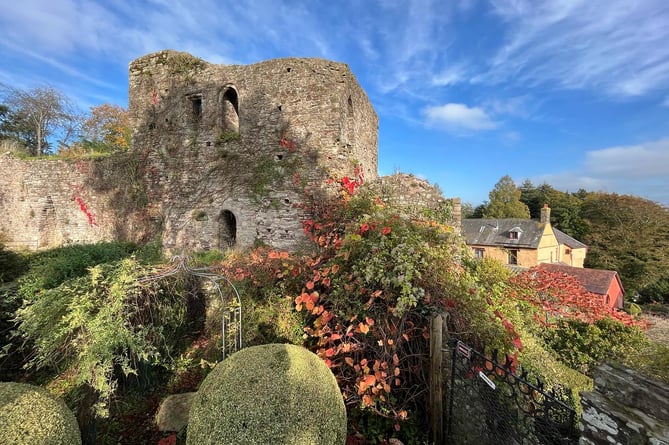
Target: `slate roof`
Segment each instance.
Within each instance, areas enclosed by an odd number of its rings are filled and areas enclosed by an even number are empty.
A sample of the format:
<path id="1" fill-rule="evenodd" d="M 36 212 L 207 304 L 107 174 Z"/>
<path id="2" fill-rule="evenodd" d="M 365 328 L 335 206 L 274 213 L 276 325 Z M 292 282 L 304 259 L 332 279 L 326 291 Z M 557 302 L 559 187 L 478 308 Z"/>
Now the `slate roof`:
<path id="1" fill-rule="evenodd" d="M 617 280 L 623 293 L 624 289 L 616 271 L 599 269 L 581 268 L 557 264 L 542 263 L 537 266 L 552 272 L 562 273 L 574 276 L 587 291 L 601 295 L 606 295 L 611 284 L 612 280 Z"/>
<path id="2" fill-rule="evenodd" d="M 571 237 L 565 233 L 554 227 L 553 228 L 554 233 L 559 244 L 563 244 L 573 249 L 580 248 L 587 248 L 587 245 Z"/>
<path id="3" fill-rule="evenodd" d="M 528 219 L 520 219 L 510 218 L 508 219 L 463 219 L 462 224 L 462 233 L 465 237 L 467 244 L 472 245 L 495 246 L 513 248 L 524 248 L 537 249 L 541 240 L 546 224 Z M 518 231 L 518 239 L 510 239 L 508 233 L 512 231 Z"/>
<path id="4" fill-rule="evenodd" d="M 462 219 L 462 233 L 465 237 L 467 244 L 472 245 L 493 246 L 509 248 L 524 248 L 537 249 L 541 240 L 546 224 L 528 219 L 506 218 L 508 219 Z M 578 248 L 587 248 L 586 245 L 555 228 L 551 227 L 559 244 L 563 244 L 573 249 Z M 518 239 L 511 239 L 508 234 L 513 231 L 518 232 Z"/>

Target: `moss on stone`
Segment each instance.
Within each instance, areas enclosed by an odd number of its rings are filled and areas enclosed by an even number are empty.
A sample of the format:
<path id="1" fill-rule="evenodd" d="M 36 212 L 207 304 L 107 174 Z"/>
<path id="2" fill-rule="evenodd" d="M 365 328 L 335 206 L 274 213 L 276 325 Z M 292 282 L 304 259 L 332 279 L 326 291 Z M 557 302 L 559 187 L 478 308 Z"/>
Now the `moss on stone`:
<path id="1" fill-rule="evenodd" d="M 0 440 L 3 444 L 12 445 L 81 445 L 81 437 L 75 417 L 65 404 L 42 388 L 25 384 L 10 382 L 2 382 L 0 386 Z"/>
<path id="2" fill-rule="evenodd" d="M 321 359 L 304 348 L 292 345 L 271 344 L 247 348 L 236 353 L 217 366 L 202 383 L 190 411 L 187 441 L 188 445 L 223 444 L 247 445 L 258 444 L 297 445 L 343 445 L 346 440 L 346 412 L 342 397 L 333 374 Z"/>

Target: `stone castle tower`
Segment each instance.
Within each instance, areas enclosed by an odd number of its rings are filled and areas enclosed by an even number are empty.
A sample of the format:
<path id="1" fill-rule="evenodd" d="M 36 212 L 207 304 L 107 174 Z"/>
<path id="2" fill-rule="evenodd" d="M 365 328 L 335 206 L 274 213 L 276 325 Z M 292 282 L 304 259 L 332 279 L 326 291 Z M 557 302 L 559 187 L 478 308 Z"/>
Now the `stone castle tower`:
<path id="1" fill-rule="evenodd" d="M 162 51 L 135 60 L 130 65 L 129 109 L 133 128 L 133 148 L 147 157 L 145 181 L 152 213 L 162 215 L 164 225 L 162 239 L 165 248 L 223 248 L 236 244 L 244 246 L 260 241 L 282 248 L 293 246 L 302 236 L 299 211 L 295 206 L 305 185 L 310 182 L 321 183 L 332 175 L 352 175 L 355 163 L 361 166 L 366 178 L 373 179 L 377 176 L 377 146 L 378 118 L 366 95 L 346 65 L 318 59 L 277 59 L 246 66 L 210 64 L 185 53 Z"/>
<path id="2" fill-rule="evenodd" d="M 264 242 L 279 248 L 293 248 L 302 238 L 300 209 L 295 206 L 305 186 L 320 183 L 332 176 L 351 175 L 356 164 L 368 181 L 377 177 L 377 150 L 378 116 L 347 65 L 319 59 L 277 59 L 246 66 L 210 64 L 187 53 L 166 50 L 144 56 L 130 63 L 129 109 L 133 136 L 132 151 L 101 160 L 20 160 L 9 154 L 0 154 L 0 210 L 5 216 L 0 222 L 0 231 L 7 246 L 40 249 L 72 243 L 87 243 L 106 240 L 136 240 L 159 239 L 167 250 L 222 248 Z"/>

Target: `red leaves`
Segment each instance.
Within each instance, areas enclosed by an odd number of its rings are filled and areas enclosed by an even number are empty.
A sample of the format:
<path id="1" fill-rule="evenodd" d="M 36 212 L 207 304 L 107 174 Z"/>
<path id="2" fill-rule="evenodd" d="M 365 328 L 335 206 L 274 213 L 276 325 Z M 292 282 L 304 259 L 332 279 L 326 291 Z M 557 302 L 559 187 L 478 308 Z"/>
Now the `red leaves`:
<path id="1" fill-rule="evenodd" d="M 302 292 L 302 294 L 295 299 L 296 308 L 297 312 L 302 310 L 303 306 L 309 311 L 314 310 L 316 302 L 318 301 L 319 296 L 318 292 L 315 291 L 310 293 Z"/>
<path id="2" fill-rule="evenodd" d="M 292 141 L 285 138 L 280 139 L 280 145 L 283 147 L 288 149 L 288 151 L 292 153 L 296 150 L 296 146 L 295 142 Z"/>
<path id="3" fill-rule="evenodd" d="M 74 197 L 75 200 L 79 206 L 80 210 L 86 215 L 89 225 L 93 227 L 97 227 L 98 225 L 94 218 L 93 214 L 90 212 L 85 202 L 81 197 L 75 190 Z"/>
<path id="4" fill-rule="evenodd" d="M 268 258 L 271 259 L 288 259 L 289 257 L 289 253 L 285 251 L 272 251 L 268 252 Z"/>
<path id="5" fill-rule="evenodd" d="M 362 169 L 361 165 L 356 165 L 354 172 L 355 177 L 356 178 L 352 179 L 347 176 L 345 176 L 341 179 L 340 184 L 342 190 L 347 192 L 350 196 L 354 195 L 356 188 L 360 187 L 364 182 L 364 173 Z"/>
<path id="6" fill-rule="evenodd" d="M 604 303 L 601 296 L 588 292 L 573 276 L 536 267 L 514 277 L 510 281 L 515 288 L 513 295 L 517 298 L 522 299 L 541 309 L 547 315 L 538 320 L 542 324 L 551 325 L 560 318 L 576 319 L 591 324 L 598 320 L 610 317 L 626 325 L 634 325 L 643 326 L 642 322 L 636 320 L 628 314 L 610 307 Z"/>
<path id="7" fill-rule="evenodd" d="M 170 436 L 164 437 L 159 440 L 158 445 L 176 445 L 177 441 L 177 435 L 175 434 L 171 434 Z"/>
<path id="8" fill-rule="evenodd" d="M 355 188 L 359 185 L 354 181 L 353 181 L 346 176 L 342 178 L 341 183 L 342 188 L 347 191 L 349 195 L 353 195 L 355 191 Z"/>

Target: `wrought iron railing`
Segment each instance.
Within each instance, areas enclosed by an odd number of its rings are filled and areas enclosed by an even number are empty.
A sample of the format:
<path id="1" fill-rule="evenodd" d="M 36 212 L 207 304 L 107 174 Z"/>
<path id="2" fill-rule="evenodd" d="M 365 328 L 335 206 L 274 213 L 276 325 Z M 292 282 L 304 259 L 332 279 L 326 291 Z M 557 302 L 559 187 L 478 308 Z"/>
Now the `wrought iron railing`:
<path id="1" fill-rule="evenodd" d="M 516 361 L 505 355 L 501 360 L 496 352 L 487 355 L 456 339 L 450 339 L 448 350 L 451 354 L 451 371 L 446 428 L 447 444 L 521 444 L 578 444 L 578 432 L 576 428 L 576 413 L 568 404 L 568 398 L 565 391 L 559 388 L 548 389 L 537 379 L 532 383 L 527 372 L 515 373 Z"/>

